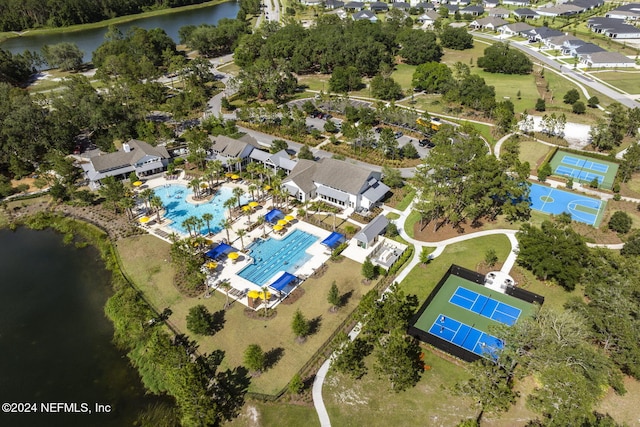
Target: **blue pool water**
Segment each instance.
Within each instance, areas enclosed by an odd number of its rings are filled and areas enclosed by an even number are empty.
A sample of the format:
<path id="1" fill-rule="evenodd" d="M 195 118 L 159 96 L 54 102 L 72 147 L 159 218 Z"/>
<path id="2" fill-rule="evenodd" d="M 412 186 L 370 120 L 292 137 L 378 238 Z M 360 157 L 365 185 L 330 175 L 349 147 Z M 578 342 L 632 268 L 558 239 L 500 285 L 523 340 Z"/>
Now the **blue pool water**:
<path id="1" fill-rule="evenodd" d="M 257 242 L 249 246 L 250 251 L 249 255 L 254 259 L 254 263 L 241 270 L 238 275 L 260 286 L 264 285 L 280 271 L 286 271 L 293 274 L 302 265 L 312 257 L 304 251 L 320 239 L 318 237 L 300 230 L 295 230 L 288 234 L 281 240 L 270 238 L 266 240 Z"/>
<path id="2" fill-rule="evenodd" d="M 218 233 L 221 229 L 219 224 L 225 217 L 226 210 L 224 207 L 224 202 L 233 197 L 232 189 L 224 187 L 219 188 L 215 196 L 208 202 L 197 204 L 191 204 L 186 201 L 186 197 L 194 192 L 184 185 L 175 184 L 171 184 L 166 186 L 155 189 L 155 194 L 160 197 L 166 210 L 165 217 L 173 222 L 170 227 L 182 233 L 187 234 L 188 230 L 181 224 L 187 218 L 193 216 L 201 218 L 204 213 L 211 213 L 214 218 L 210 223 L 211 233 Z M 206 222 L 204 226 L 200 231 L 203 235 L 208 232 Z M 241 197 L 241 204 L 245 204 L 250 200 L 246 197 Z"/>

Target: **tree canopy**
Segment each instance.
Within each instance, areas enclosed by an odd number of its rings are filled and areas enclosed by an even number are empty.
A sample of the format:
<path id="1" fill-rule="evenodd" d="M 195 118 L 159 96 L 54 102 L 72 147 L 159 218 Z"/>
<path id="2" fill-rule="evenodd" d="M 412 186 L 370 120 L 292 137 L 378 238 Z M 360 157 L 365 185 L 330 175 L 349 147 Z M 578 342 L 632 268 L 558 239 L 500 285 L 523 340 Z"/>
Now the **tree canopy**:
<path id="1" fill-rule="evenodd" d="M 448 26 L 442 30 L 439 36 L 443 47 L 444 47 L 456 50 L 462 50 L 469 49 L 473 47 L 473 37 L 464 27 L 458 28 Z"/>
<path id="2" fill-rule="evenodd" d="M 478 66 L 488 72 L 507 74 L 527 74 L 532 71 L 533 65 L 526 55 L 518 50 L 511 49 L 508 43 L 497 43 L 485 49 L 483 57 L 478 58 L 477 63 Z"/>

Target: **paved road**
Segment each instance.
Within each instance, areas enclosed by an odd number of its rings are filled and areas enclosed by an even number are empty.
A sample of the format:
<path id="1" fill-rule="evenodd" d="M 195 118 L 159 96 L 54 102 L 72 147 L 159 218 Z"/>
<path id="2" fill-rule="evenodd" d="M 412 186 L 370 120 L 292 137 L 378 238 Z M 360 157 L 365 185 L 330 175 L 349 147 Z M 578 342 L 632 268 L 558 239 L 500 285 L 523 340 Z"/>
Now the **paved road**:
<path id="1" fill-rule="evenodd" d="M 510 45 L 530 55 L 538 61 L 543 63 L 550 68 L 559 71 L 565 77 L 575 81 L 582 85 L 587 86 L 605 95 L 630 108 L 640 108 L 640 103 L 614 90 L 609 87 L 590 78 L 574 71 L 558 63 L 548 56 L 544 55 L 522 43 L 513 41 Z M 502 42 L 507 41 L 491 35 L 476 32 L 472 32 L 473 36 Z"/>

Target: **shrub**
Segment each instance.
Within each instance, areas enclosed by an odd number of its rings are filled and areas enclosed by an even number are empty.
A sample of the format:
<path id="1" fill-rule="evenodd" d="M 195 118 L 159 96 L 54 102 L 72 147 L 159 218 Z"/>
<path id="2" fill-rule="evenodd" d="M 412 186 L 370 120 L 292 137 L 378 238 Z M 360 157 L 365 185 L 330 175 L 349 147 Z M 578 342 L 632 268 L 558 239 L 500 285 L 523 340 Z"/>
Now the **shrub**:
<path id="1" fill-rule="evenodd" d="M 207 309 L 204 305 L 196 305 L 190 309 L 186 319 L 187 321 L 187 329 L 191 332 L 200 335 L 212 335 L 212 326 L 211 315 Z"/>
<path id="2" fill-rule="evenodd" d="M 632 220 L 630 216 L 626 212 L 620 211 L 616 211 L 611 217 L 608 224 L 608 228 L 618 233 L 624 234 L 628 233 L 631 229 L 632 225 Z"/>
<path id="3" fill-rule="evenodd" d="M 567 104 L 573 104 L 578 101 L 580 97 L 579 93 L 576 89 L 572 89 L 567 92 L 566 93 L 563 98 L 563 102 Z"/>
<path id="4" fill-rule="evenodd" d="M 546 109 L 546 104 L 543 98 L 538 98 L 535 105 L 535 110 L 539 112 L 544 112 Z"/>
<path id="5" fill-rule="evenodd" d="M 586 112 L 586 108 L 584 103 L 580 101 L 576 101 L 576 102 L 572 104 L 572 109 L 573 113 L 578 114 L 583 114 Z"/>
<path id="6" fill-rule="evenodd" d="M 587 101 L 587 105 L 591 108 L 595 108 L 597 107 L 599 103 L 599 99 L 595 96 L 591 96 Z"/>

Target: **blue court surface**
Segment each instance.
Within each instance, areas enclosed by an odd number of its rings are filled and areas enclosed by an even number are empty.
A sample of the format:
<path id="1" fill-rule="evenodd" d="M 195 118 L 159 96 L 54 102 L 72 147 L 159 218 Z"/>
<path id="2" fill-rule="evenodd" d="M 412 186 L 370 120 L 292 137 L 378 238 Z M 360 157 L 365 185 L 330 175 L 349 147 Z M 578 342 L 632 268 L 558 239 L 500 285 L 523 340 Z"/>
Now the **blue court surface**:
<path id="1" fill-rule="evenodd" d="M 504 324 L 511 327 L 517 320 L 521 314 L 521 310 L 507 304 L 498 301 L 489 297 L 484 296 L 463 287 L 458 287 L 448 302 L 475 313 Z"/>
<path id="2" fill-rule="evenodd" d="M 481 356 L 486 357 L 496 358 L 499 350 L 503 349 L 504 343 L 499 339 L 458 321 L 439 314 L 435 321 L 429 330 L 431 334 Z"/>
<path id="3" fill-rule="evenodd" d="M 584 182 L 591 182 L 596 178 L 600 186 L 604 180 L 604 176 L 602 175 L 580 169 L 573 168 L 562 165 L 559 165 L 554 172 L 555 175 L 564 176 L 570 177 Z"/>
<path id="4" fill-rule="evenodd" d="M 565 212 L 569 213 L 574 221 L 582 222 L 591 225 L 595 225 L 602 210 L 604 208 L 602 200 L 597 199 L 541 185 L 535 183 L 531 183 L 530 196 L 532 209 L 555 215 Z"/>
<path id="5" fill-rule="evenodd" d="M 609 169 L 608 165 L 593 161 L 582 159 L 567 155 L 565 155 L 561 161 L 562 164 L 573 166 L 577 168 L 590 170 L 603 173 L 607 173 Z"/>

